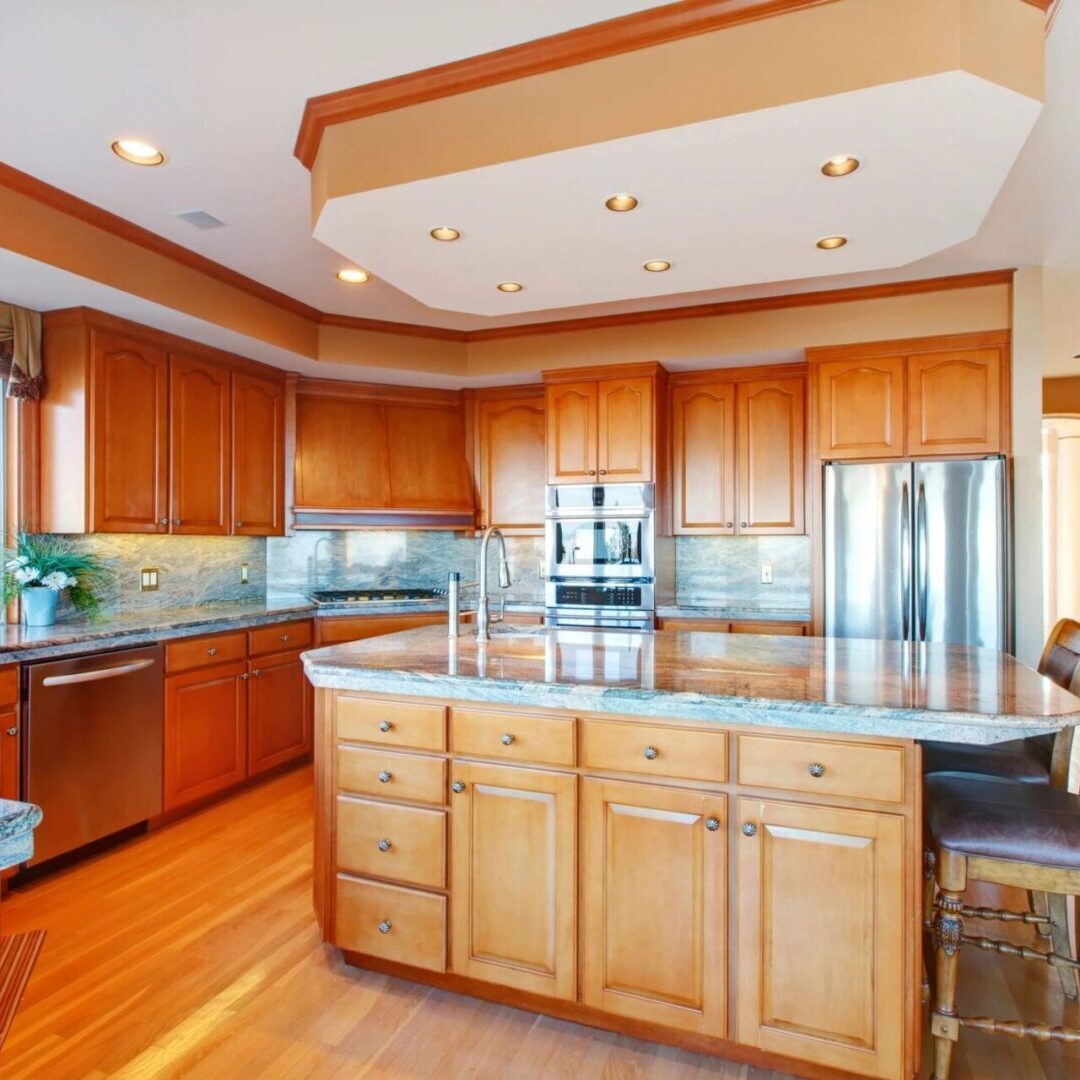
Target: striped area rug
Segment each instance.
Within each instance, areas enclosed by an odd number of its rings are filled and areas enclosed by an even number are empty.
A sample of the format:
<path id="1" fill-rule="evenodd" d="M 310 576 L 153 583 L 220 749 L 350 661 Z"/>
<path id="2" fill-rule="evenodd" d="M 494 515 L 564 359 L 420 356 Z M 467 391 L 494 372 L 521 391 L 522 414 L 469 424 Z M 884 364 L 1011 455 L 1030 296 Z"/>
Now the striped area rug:
<path id="1" fill-rule="evenodd" d="M 46 930 L 36 930 L 0 938 L 0 1048 L 3 1045 L 46 936 Z"/>

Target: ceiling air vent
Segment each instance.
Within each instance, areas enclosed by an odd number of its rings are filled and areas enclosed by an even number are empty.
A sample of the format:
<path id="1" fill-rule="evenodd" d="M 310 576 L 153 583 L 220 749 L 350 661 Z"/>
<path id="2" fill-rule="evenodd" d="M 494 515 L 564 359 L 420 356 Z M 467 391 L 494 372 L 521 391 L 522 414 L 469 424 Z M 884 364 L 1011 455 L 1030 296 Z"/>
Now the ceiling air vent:
<path id="1" fill-rule="evenodd" d="M 223 227 L 225 223 L 203 210 L 196 209 L 176 212 L 176 216 L 197 228 L 205 230 Z"/>

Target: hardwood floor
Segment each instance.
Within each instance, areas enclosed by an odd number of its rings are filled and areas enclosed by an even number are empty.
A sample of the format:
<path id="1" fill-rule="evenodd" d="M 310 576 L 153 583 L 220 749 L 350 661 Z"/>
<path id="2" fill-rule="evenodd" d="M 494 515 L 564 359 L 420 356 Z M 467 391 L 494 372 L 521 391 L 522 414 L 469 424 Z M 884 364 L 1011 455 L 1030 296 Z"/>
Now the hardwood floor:
<path id="1" fill-rule="evenodd" d="M 485 1078 L 559 1077 L 649 1080 L 776 1080 L 778 1074 L 629 1039 L 349 968 L 320 943 L 311 910 L 311 772 L 305 767 L 82 864 L 13 891 L 2 907 L 5 934 L 43 926 L 49 931 L 44 950 L 0 1059 L 3 1080 L 118 1077 L 127 1080 L 186 1077 L 210 1080 L 266 1078 Z M 968 950 L 961 966 L 961 1009 L 970 1014 L 1018 1016 L 1077 1024 L 1077 1007 L 1065 1008 L 1053 971 Z M 954 1080 L 1055 1080 L 1080 1074 L 1080 1049 L 964 1033 L 956 1059 Z"/>

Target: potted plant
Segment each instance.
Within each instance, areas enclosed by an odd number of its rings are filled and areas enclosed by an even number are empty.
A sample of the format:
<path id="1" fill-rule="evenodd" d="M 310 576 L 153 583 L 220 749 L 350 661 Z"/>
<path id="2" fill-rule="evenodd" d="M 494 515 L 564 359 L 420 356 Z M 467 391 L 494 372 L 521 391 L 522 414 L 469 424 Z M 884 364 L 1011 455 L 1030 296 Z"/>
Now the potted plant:
<path id="1" fill-rule="evenodd" d="M 98 592 L 107 579 L 108 571 L 96 556 L 77 550 L 71 541 L 61 536 L 19 532 L 7 550 L 3 573 L 4 601 L 5 605 L 21 599 L 22 621 L 28 626 L 50 626 L 56 621 L 57 602 L 61 593 L 66 591 L 69 599 L 75 609 L 92 618 L 97 617 L 99 606 Z"/>

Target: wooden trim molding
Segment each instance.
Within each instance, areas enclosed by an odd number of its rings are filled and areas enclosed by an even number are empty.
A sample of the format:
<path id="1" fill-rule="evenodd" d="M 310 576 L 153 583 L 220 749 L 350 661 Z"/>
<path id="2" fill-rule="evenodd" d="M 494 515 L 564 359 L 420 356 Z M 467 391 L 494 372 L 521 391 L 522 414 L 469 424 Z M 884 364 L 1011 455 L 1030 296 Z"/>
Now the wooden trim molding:
<path id="1" fill-rule="evenodd" d="M 312 168 L 323 133 L 328 126 L 586 63 L 745 23 L 831 3 L 837 0 L 681 0 L 449 63 L 310 98 L 306 102 L 293 153 L 308 169 Z"/>
<path id="2" fill-rule="evenodd" d="M 341 398 L 346 397 L 361 400 L 404 403 L 411 405 L 427 405 L 435 407 L 461 407 L 463 391 L 405 385 L 372 383 L 300 377 L 296 383 L 296 395 L 301 396 L 311 396 Z"/>
<path id="3" fill-rule="evenodd" d="M 998 330 L 882 341 L 855 343 L 836 346 L 812 347 L 806 350 L 807 361 L 812 364 L 824 361 L 881 356 L 908 356 L 923 353 L 987 347 L 1009 346 L 1011 342 L 1011 329 Z"/>
<path id="4" fill-rule="evenodd" d="M 570 368 L 548 370 L 541 373 L 544 384 L 588 381 L 597 379 L 616 378 L 637 378 L 666 377 L 667 370 L 658 362 L 643 362 L 635 364 L 624 364 L 589 366 L 577 366 Z"/>
<path id="5" fill-rule="evenodd" d="M 340 327 L 353 330 L 362 330 L 374 332 L 457 342 L 466 342 L 470 340 L 470 332 L 456 329 L 422 324 L 417 324 L 330 313 L 321 313 L 318 320 L 321 325 Z"/>

